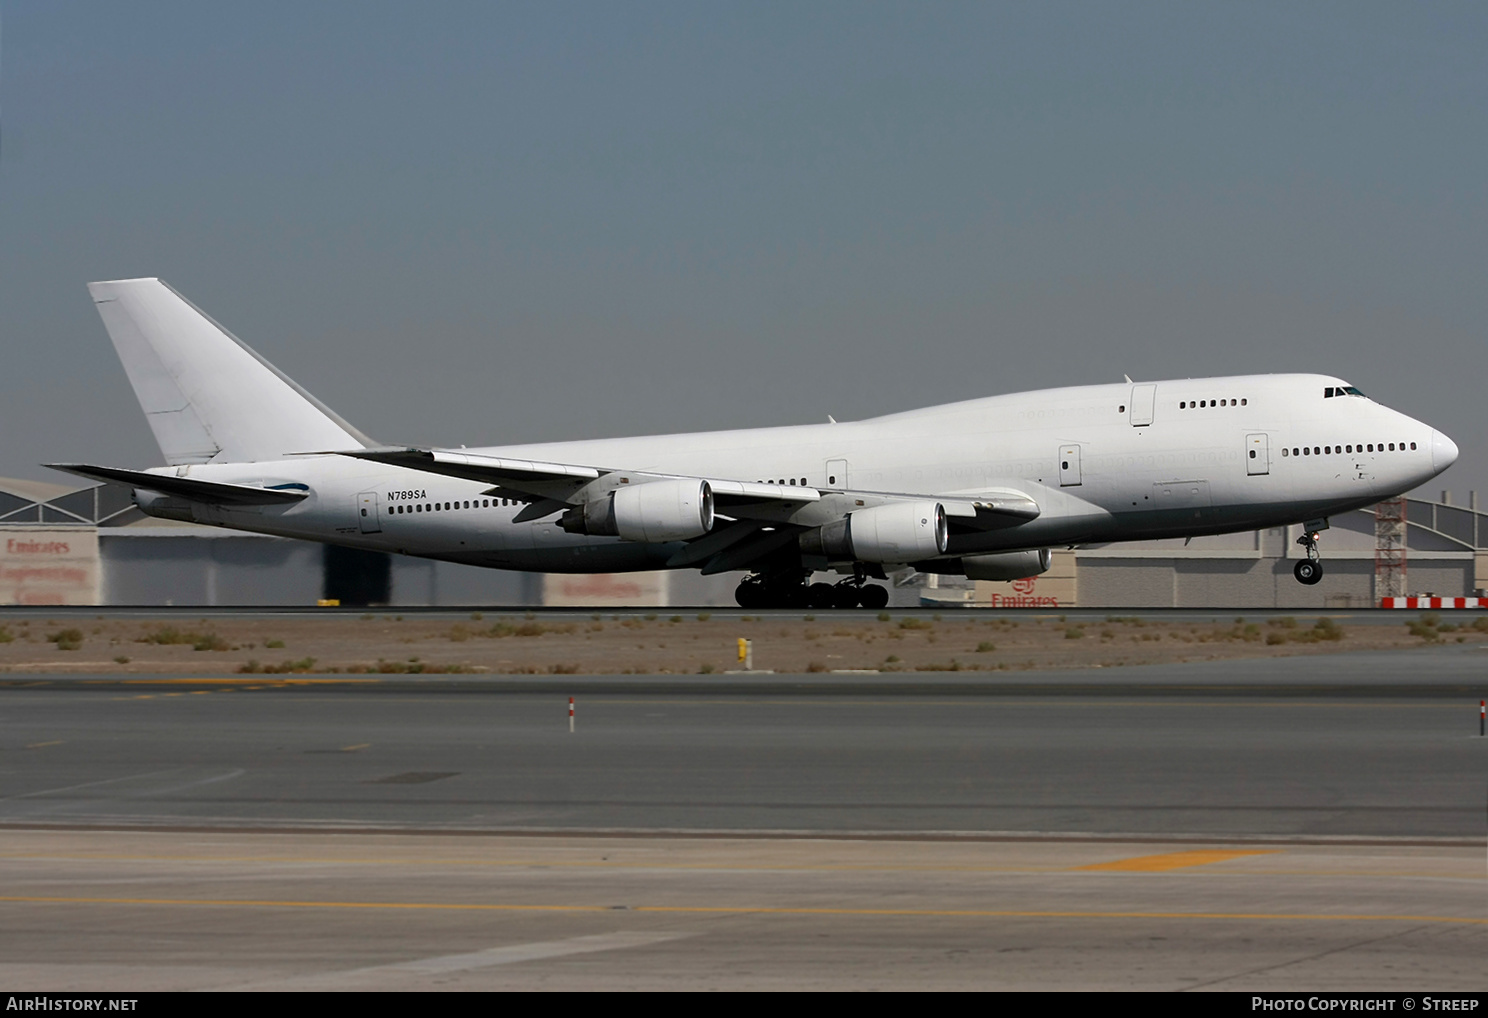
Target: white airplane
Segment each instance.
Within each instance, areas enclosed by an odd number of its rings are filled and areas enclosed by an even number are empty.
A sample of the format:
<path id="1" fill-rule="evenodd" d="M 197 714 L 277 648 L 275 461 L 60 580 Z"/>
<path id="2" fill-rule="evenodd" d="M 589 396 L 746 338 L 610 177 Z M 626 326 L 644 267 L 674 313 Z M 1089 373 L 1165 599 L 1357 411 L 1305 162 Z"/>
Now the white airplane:
<path id="1" fill-rule="evenodd" d="M 989 397 L 852 422 L 470 449 L 389 447 L 370 440 L 157 278 L 90 283 L 91 293 L 169 467 L 135 470 L 79 464 L 50 464 L 75 475 L 133 486 L 136 505 L 151 516 L 497 568 L 555 573 L 696 568 L 707 574 L 748 570 L 735 595 L 742 607 L 884 607 L 888 590 L 865 581 L 899 568 L 985 579 L 1019 579 L 1047 570 L 1052 546 L 1206 535 L 1301 523 L 1306 554 L 1294 571 L 1304 585 L 1322 579 L 1316 538 L 1330 515 L 1361 508 L 1426 482 L 1456 461 L 1458 447 L 1438 430 L 1375 402 L 1340 378 L 1311 374 L 1261 375 L 1081 386 Z M 842 582 L 808 584 L 813 571 L 836 571 Z"/>

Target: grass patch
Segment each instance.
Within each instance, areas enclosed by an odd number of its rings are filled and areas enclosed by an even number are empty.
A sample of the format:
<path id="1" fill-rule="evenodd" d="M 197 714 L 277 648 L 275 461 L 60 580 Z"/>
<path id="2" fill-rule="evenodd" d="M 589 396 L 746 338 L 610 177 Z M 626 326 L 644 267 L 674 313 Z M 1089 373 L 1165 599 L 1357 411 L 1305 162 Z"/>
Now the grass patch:
<path id="1" fill-rule="evenodd" d="M 535 637 L 550 633 L 566 634 L 574 632 L 578 626 L 572 623 L 546 623 L 534 621 L 525 621 L 517 625 L 499 622 L 483 632 L 483 635 L 494 638 L 517 637 Z"/>
<path id="2" fill-rule="evenodd" d="M 986 653 L 995 652 L 997 648 L 996 644 L 991 641 L 980 641 L 976 648 L 976 652 L 981 653 Z"/>
<path id="3" fill-rule="evenodd" d="M 47 640 L 56 644 L 58 650 L 72 651 L 80 648 L 85 635 L 77 628 L 67 628 L 48 635 Z"/>
<path id="4" fill-rule="evenodd" d="M 285 674 L 310 672 L 314 667 L 316 659 L 312 657 L 307 657 L 296 661 L 286 660 L 278 664 L 260 663 L 255 659 L 251 659 L 236 670 L 241 674 Z"/>
<path id="5" fill-rule="evenodd" d="M 198 635 L 192 644 L 194 651 L 226 651 L 231 649 L 227 641 L 213 631 Z"/>

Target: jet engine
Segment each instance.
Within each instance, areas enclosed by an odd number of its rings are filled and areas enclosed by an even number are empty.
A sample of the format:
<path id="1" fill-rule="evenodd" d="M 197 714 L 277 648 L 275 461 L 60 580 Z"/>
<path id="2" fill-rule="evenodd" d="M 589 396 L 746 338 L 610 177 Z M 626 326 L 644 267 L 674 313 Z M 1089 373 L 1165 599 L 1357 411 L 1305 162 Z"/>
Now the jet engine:
<path id="1" fill-rule="evenodd" d="M 1015 580 L 1042 574 L 1050 568 L 1052 557 L 1048 549 L 1007 552 L 963 557 L 962 562 L 965 575 L 972 580 Z"/>
<path id="2" fill-rule="evenodd" d="M 929 501 L 895 503 L 859 510 L 841 519 L 802 534 L 799 540 L 802 551 L 837 561 L 853 560 L 880 563 L 911 562 L 940 555 L 947 549 L 948 537 L 946 517 L 942 505 Z"/>
<path id="3" fill-rule="evenodd" d="M 709 533 L 714 523 L 714 499 L 710 484 L 700 479 L 662 480 L 622 487 L 604 498 L 567 510 L 558 522 L 566 532 L 598 536 L 618 536 L 627 540 L 650 543 L 693 539 Z"/>

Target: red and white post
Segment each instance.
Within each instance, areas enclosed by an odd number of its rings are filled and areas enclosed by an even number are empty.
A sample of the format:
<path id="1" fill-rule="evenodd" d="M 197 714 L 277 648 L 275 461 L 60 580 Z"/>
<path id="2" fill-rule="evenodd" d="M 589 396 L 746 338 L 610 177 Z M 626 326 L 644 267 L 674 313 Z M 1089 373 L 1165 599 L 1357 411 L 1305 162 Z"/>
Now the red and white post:
<path id="1" fill-rule="evenodd" d="M 571 734 L 575 731 L 574 727 L 575 723 L 574 718 L 574 698 L 570 697 L 568 702 L 569 704 L 568 712 L 569 730 Z"/>

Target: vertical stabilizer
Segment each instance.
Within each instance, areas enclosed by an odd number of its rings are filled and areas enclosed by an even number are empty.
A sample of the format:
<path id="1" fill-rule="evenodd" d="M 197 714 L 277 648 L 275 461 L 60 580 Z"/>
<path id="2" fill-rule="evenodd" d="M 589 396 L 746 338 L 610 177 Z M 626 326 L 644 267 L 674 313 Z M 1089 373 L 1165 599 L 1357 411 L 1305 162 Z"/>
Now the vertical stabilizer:
<path id="1" fill-rule="evenodd" d="M 166 461 L 172 465 L 214 462 L 247 462 L 277 459 L 288 453 L 366 447 L 373 443 L 162 281 L 148 278 L 89 283 L 89 289 Z"/>

